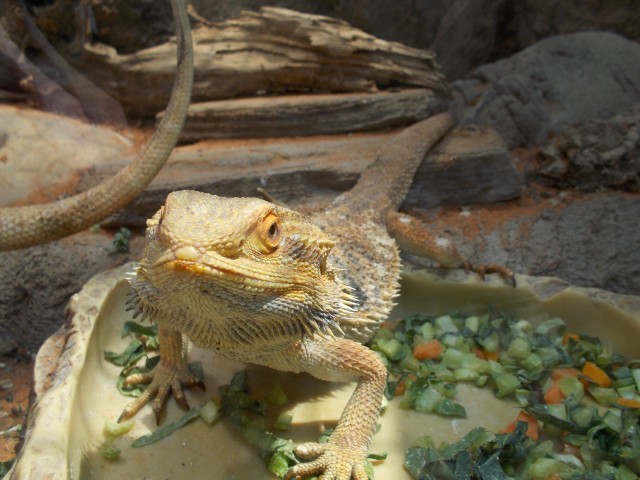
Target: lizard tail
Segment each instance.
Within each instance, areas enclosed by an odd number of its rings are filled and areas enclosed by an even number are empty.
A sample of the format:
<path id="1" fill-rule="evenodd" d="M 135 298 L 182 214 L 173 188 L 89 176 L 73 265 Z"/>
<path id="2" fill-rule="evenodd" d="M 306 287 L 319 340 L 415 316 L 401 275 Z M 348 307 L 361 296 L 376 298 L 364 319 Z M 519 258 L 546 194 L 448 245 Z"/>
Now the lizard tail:
<path id="1" fill-rule="evenodd" d="M 55 240 L 87 228 L 114 213 L 135 198 L 151 181 L 167 160 L 176 144 L 184 123 L 191 97 L 194 57 L 190 26 L 184 0 L 171 0 L 177 34 L 178 68 L 167 110 L 154 134 L 142 152 L 133 162 L 108 180 L 84 192 L 59 201 L 41 205 L 0 208 L 0 251 L 4 251 L 28 247 Z"/>
<path id="2" fill-rule="evenodd" d="M 365 204 L 375 211 L 380 210 L 380 205 L 386 209 L 397 209 L 405 197 L 412 182 L 415 172 L 428 152 L 454 125 L 454 118 L 448 113 L 441 113 L 413 125 L 405 129 L 383 146 L 377 157 L 365 170 L 354 188 L 338 197 L 334 202 L 331 208 L 342 207 L 349 209 L 350 203 L 358 206 L 357 211 L 366 210 Z"/>

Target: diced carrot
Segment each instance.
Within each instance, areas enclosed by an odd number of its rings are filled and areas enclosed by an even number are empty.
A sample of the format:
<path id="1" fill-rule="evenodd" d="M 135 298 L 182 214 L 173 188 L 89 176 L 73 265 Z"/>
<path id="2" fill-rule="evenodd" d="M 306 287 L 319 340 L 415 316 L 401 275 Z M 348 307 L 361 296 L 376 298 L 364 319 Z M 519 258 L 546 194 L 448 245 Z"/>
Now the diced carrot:
<path id="1" fill-rule="evenodd" d="M 545 480 L 561 480 L 562 478 L 559 474 L 555 473 L 546 477 Z"/>
<path id="2" fill-rule="evenodd" d="M 640 402 L 636 400 L 624 398 L 625 397 L 622 397 L 617 399 L 617 404 L 623 406 L 633 408 L 640 408 Z"/>
<path id="3" fill-rule="evenodd" d="M 499 353 L 497 352 L 493 352 L 486 350 L 484 350 L 484 354 L 486 359 L 489 360 L 497 361 L 499 357 Z"/>
<path id="4" fill-rule="evenodd" d="M 602 369 L 592 362 L 586 361 L 584 366 L 582 372 L 586 377 L 601 387 L 606 388 L 610 386 L 612 382 L 609 376 Z"/>
<path id="5" fill-rule="evenodd" d="M 570 333 L 565 333 L 563 337 L 563 342 L 562 340 L 563 345 L 564 345 L 568 344 L 570 339 L 575 339 L 573 340 L 577 341 L 581 338 L 580 337 L 578 334 Z"/>
<path id="6" fill-rule="evenodd" d="M 406 384 L 404 380 L 402 380 L 397 384 L 395 389 L 394 392 L 394 396 L 400 396 L 404 394 L 406 390 Z"/>
<path id="7" fill-rule="evenodd" d="M 484 350 L 480 348 L 473 348 L 472 351 L 474 353 L 476 357 L 480 359 L 487 360 L 485 353 L 485 350 Z"/>
<path id="8" fill-rule="evenodd" d="M 566 377 L 577 377 L 580 373 L 578 369 L 567 367 L 562 368 L 558 368 L 554 369 L 551 373 L 551 378 L 555 381 L 559 380 Z"/>
<path id="9" fill-rule="evenodd" d="M 516 418 L 517 419 L 499 432 L 500 433 L 510 433 L 514 431 L 519 421 L 525 421 L 528 425 L 526 435 L 533 439 L 533 440 L 537 441 L 539 437 L 539 426 L 536 418 L 532 415 L 526 412 L 521 411 Z"/>
<path id="10" fill-rule="evenodd" d="M 442 355 L 444 350 L 442 344 L 436 339 L 432 339 L 432 340 L 416 345 L 413 350 L 413 356 L 417 359 L 421 361 L 427 359 L 432 359 L 437 358 Z"/>
<path id="11" fill-rule="evenodd" d="M 546 404 L 558 404 L 562 403 L 565 397 L 556 381 L 544 394 L 544 400 Z"/>

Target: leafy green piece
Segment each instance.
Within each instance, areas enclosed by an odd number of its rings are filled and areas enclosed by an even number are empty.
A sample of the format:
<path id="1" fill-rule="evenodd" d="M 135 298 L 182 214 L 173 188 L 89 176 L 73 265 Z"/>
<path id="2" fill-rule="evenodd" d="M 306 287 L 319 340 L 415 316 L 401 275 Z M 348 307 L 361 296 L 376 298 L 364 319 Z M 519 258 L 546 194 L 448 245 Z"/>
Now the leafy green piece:
<path id="1" fill-rule="evenodd" d="M 117 381 L 117 386 L 118 390 L 122 395 L 132 397 L 139 397 L 145 390 L 146 386 L 141 384 L 133 385 L 125 385 L 125 381 L 128 375 L 142 373 L 143 370 L 138 368 L 134 368 L 128 371 L 124 369 L 119 375 Z"/>
<path id="2" fill-rule="evenodd" d="M 134 321 L 125 321 L 122 329 L 121 336 L 123 338 L 131 334 L 141 336 L 145 336 L 150 337 L 158 335 L 158 324 L 144 325 Z"/>
<path id="3" fill-rule="evenodd" d="M 113 364 L 121 367 L 130 365 L 136 362 L 145 355 L 143 344 L 138 339 L 133 339 L 123 352 L 119 353 L 108 351 L 104 351 L 104 358 Z"/>
<path id="4" fill-rule="evenodd" d="M 122 226 L 119 231 L 115 234 L 113 239 L 112 244 L 115 250 L 122 253 L 128 253 L 130 250 L 130 240 L 132 236 L 132 232 L 128 229 Z"/>
<path id="5" fill-rule="evenodd" d="M 12 467 L 15 461 L 15 458 L 4 462 L 0 462 L 0 478 L 7 474 Z"/>
<path id="6" fill-rule="evenodd" d="M 191 409 L 176 421 L 165 425 L 150 433 L 142 436 L 138 438 L 132 443 L 132 447 L 136 448 L 156 443 L 187 424 L 200 416 L 200 409 L 203 407 L 197 407 Z"/>

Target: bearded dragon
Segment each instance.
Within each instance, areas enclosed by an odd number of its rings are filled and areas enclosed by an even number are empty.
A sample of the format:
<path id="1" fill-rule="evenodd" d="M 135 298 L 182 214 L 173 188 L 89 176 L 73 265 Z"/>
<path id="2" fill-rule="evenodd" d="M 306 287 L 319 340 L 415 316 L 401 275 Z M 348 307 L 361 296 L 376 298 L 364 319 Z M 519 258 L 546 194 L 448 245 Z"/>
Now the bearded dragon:
<path id="1" fill-rule="evenodd" d="M 55 240 L 90 227 L 126 205 L 146 187 L 165 163 L 176 144 L 184 123 L 190 102 L 193 79 L 193 50 L 190 25 L 184 0 L 171 0 L 177 33 L 178 67 L 167 111 L 152 138 L 138 157 L 114 176 L 106 181 L 86 191 L 59 201 L 46 204 L 0 208 L 0 251 L 4 251 L 28 247 Z"/>
<path id="2" fill-rule="evenodd" d="M 296 454 L 309 462 L 293 466 L 284 478 L 291 479 L 319 475 L 324 479 L 366 480 L 365 465 L 367 449 L 375 429 L 388 373 L 377 354 L 363 345 L 386 318 L 398 293 L 401 264 L 398 247 L 389 232 L 399 235 L 415 251 L 428 254 L 447 266 L 469 266 L 452 244 L 429 233 L 397 210 L 409 187 L 415 171 L 429 149 L 453 126 L 453 119 L 445 112 L 407 128 L 382 149 L 377 159 L 364 171 L 355 188 L 339 196 L 326 211 L 306 216 L 284 206 L 256 198 L 226 198 L 194 191 L 179 191 L 169 194 L 163 207 L 148 221 L 145 253 L 131 281 L 132 293 L 130 309 L 159 325 L 160 361 L 152 372 L 128 376 L 127 385 L 149 383 L 142 396 L 125 408 L 119 420 L 130 418 L 150 401 L 157 419 L 170 392 L 183 407 L 188 406 L 182 388 L 201 383 L 187 368 L 187 338 L 226 357 L 289 372 L 307 372 L 321 380 L 358 383 L 327 444 L 305 443 L 296 447 Z M 511 275 L 506 268 L 491 265 L 488 269 Z"/>

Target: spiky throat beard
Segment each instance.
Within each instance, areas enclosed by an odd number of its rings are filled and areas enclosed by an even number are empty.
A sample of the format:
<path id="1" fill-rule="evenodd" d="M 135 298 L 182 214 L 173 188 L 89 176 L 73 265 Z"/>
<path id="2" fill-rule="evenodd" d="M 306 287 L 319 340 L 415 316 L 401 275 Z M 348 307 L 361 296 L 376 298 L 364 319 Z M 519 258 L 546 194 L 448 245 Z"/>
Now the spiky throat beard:
<path id="1" fill-rule="evenodd" d="M 222 352 L 250 348 L 279 348 L 308 336 L 344 336 L 341 326 L 358 323 L 354 318 L 358 306 L 350 292 L 350 288 L 337 281 L 334 272 L 328 270 L 318 282 L 291 284 L 283 288 L 263 287 L 225 275 L 195 276 L 171 269 L 148 269 L 142 264 L 131 279 L 132 291 L 130 309 L 134 310 L 134 316 L 158 322 L 185 333 L 195 344 L 212 348 Z"/>

